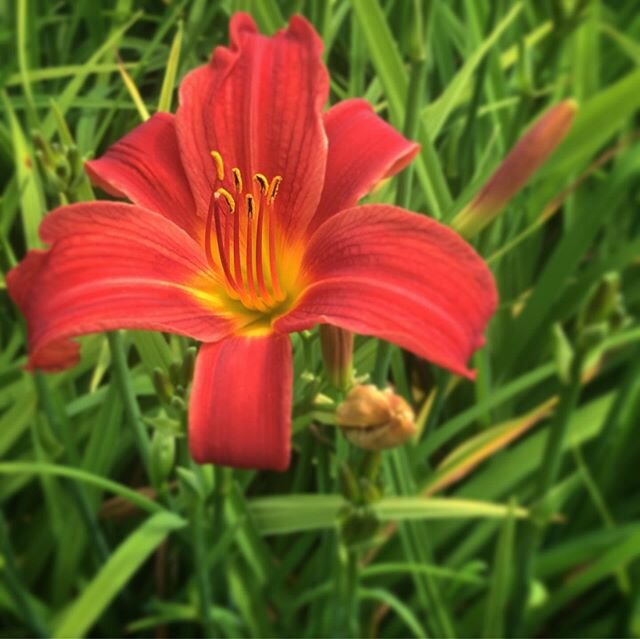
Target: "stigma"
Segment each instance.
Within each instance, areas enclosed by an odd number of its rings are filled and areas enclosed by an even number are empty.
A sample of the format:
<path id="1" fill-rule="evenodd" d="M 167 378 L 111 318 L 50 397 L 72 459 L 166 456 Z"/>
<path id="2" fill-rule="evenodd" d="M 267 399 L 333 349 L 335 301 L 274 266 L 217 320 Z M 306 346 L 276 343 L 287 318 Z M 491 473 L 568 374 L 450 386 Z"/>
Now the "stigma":
<path id="1" fill-rule="evenodd" d="M 222 272 L 225 289 L 229 297 L 242 303 L 246 308 L 267 313 L 285 299 L 280 282 L 276 252 L 276 233 L 274 215 L 274 204 L 282 179 L 281 175 L 268 179 L 263 173 L 254 173 L 251 180 L 245 180 L 239 168 L 231 168 L 230 175 L 226 173 L 222 155 L 213 149 L 210 153 L 214 164 L 216 183 L 210 200 L 205 229 L 205 248 L 208 262 L 212 268 Z"/>

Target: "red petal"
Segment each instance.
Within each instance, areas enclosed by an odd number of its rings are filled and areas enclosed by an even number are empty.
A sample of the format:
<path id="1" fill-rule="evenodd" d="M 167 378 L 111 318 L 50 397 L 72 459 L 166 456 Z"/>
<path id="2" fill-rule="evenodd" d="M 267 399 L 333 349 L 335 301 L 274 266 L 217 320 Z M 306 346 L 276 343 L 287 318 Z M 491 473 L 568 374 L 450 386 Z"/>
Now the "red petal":
<path id="1" fill-rule="evenodd" d="M 196 237 L 199 227 L 193 197 L 179 155 L 174 116 L 164 113 L 158 113 L 132 131 L 109 148 L 105 154 L 97 159 L 86 163 L 85 167 L 93 183 L 115 197 L 124 197 L 136 204 L 162 214 Z"/>
<path id="2" fill-rule="evenodd" d="M 235 326 L 231 320 L 215 314 L 216 307 L 207 295 L 216 294 L 218 283 L 208 266 L 200 246 L 182 230 L 160 215 L 135 206 L 121 203 L 93 202 L 63 207 L 48 215 L 41 226 L 41 238 L 53 246 L 47 251 L 32 251 L 7 277 L 8 291 L 29 323 L 30 367 L 54 370 L 73 365 L 77 359 L 77 345 L 67 342 L 68 338 L 89 333 L 120 328 L 158 330 L 183 334 L 205 341 L 221 339 L 229 334 Z"/>
<path id="3" fill-rule="evenodd" d="M 294 310 L 275 322 L 274 329 L 282 332 L 302 330 L 316 323 L 329 323 L 355 332 L 383 338 L 457 373 L 472 376 L 466 364 L 470 356 L 483 342 L 482 334 L 498 302 L 493 277 L 485 264 L 467 243 L 448 228 L 428 218 L 391 206 L 371 205 L 346 210 L 330 218 L 313 236 L 304 259 L 303 272 L 312 284 L 303 293 Z"/>
<path id="4" fill-rule="evenodd" d="M 419 145 L 407 139 L 382 119 L 376 115 L 369 103 L 361 99 L 350 99 L 339 103 L 327 111 L 324 117 L 325 128 L 328 139 L 328 154 L 325 181 L 320 203 L 312 224 L 314 230 L 332 215 L 357 204 L 360 199 L 369 193 L 378 182 L 395 174 L 407 166 L 419 151 Z"/>
<path id="5" fill-rule="evenodd" d="M 260 171 L 269 179 L 279 175 L 283 177 L 275 208 L 281 232 L 290 238 L 305 229 L 319 201 L 324 176 L 326 157 L 326 138 L 321 113 L 328 94 L 328 77 L 321 59 L 322 43 L 310 24 L 299 15 L 292 18 L 287 29 L 270 38 L 258 34 L 252 18 L 239 12 L 233 16 L 230 26 L 231 49 L 217 47 L 210 63 L 188 73 L 180 88 L 180 105 L 177 115 L 178 136 L 183 160 L 199 210 L 204 217 L 213 190 L 220 186 L 210 151 L 215 150 L 222 154 L 225 166 L 224 186 L 233 193 L 230 169 L 236 166 L 242 171 L 245 186 L 253 181 L 253 174 Z"/>
<path id="6" fill-rule="evenodd" d="M 189 423 L 189 443 L 193 458 L 200 463 L 213 463 L 236 467 L 285 471 L 289 464 L 292 390 L 292 369 L 291 346 L 288 336 L 274 334 L 267 337 L 255 338 L 230 338 L 217 343 L 203 345 L 197 359 L 190 402 Z"/>

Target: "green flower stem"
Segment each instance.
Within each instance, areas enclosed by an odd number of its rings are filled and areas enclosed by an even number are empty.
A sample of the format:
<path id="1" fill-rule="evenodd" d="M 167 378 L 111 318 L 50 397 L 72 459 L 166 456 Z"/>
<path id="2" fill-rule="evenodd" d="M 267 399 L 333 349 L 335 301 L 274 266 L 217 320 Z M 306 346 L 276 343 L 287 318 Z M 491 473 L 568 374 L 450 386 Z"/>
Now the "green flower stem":
<path id="1" fill-rule="evenodd" d="M 230 490 L 232 479 L 232 470 L 228 468 L 215 465 L 214 468 L 214 485 L 213 508 L 213 522 L 214 528 L 219 534 L 223 531 L 224 525 L 224 508 L 226 500 Z"/>
<path id="2" fill-rule="evenodd" d="M 358 603 L 357 593 L 359 580 L 359 554 L 357 550 L 351 547 L 340 538 L 338 544 L 338 554 L 336 571 L 337 575 L 335 599 L 335 629 L 334 636 L 360 637 Z"/>
<path id="3" fill-rule="evenodd" d="M 142 416 L 138 405 L 127 365 L 125 351 L 121 335 L 116 332 L 111 332 L 107 334 L 111 354 L 114 376 L 122 397 L 124 410 L 126 419 L 135 436 L 139 452 L 148 475 L 151 479 L 150 466 L 150 441 L 142 420 Z"/>
<path id="4" fill-rule="evenodd" d="M 380 340 L 377 346 L 374 368 L 372 375 L 372 380 L 375 385 L 381 388 L 384 388 L 386 384 L 391 359 L 392 347 L 390 343 Z"/>
<path id="5" fill-rule="evenodd" d="M 537 549 L 542 540 L 549 515 L 549 506 L 546 501 L 549 490 L 557 478 L 562 458 L 563 447 L 571 416 L 577 405 L 582 385 L 581 374 L 585 353 L 579 348 L 573 358 L 569 378 L 560 395 L 560 401 L 553 420 L 550 424 L 547 439 L 542 458 L 542 463 L 536 481 L 534 500 L 538 501 L 538 511 L 542 515 L 537 519 L 526 519 L 518 525 L 519 537 L 512 605 L 510 616 L 511 636 L 521 636 L 529 593 L 529 588 L 533 578 L 533 571 Z"/>
<path id="6" fill-rule="evenodd" d="M 0 510 L 0 554 L 3 564 L 0 569 L 0 578 L 4 583 L 8 592 L 15 602 L 17 608 L 21 615 L 23 621 L 28 629 L 28 633 L 36 637 L 45 638 L 51 636 L 45 624 L 40 618 L 30 603 L 27 592 L 22 583 L 17 567 L 13 550 L 10 541 L 7 526 L 2 512 Z"/>

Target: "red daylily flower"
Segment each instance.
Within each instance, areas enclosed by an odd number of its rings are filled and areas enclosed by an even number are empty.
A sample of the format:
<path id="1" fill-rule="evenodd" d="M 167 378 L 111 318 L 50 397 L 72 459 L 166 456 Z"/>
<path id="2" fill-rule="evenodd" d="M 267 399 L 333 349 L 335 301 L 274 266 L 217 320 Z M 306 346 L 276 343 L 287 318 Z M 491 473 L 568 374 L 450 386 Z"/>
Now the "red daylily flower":
<path id="1" fill-rule="evenodd" d="M 321 40 L 304 18 L 292 17 L 288 28 L 269 38 L 259 34 L 250 16 L 237 13 L 230 22 L 230 48 L 216 48 L 210 62 L 188 74 L 180 87 L 180 105 L 176 115 L 156 114 L 110 148 L 104 156 L 86 165 L 92 180 L 111 195 L 127 198 L 134 204 L 100 201 L 63 206 L 46 217 L 40 231 L 48 250 L 32 250 L 8 276 L 9 292 L 28 320 L 31 367 L 54 371 L 76 363 L 79 345 L 69 339 L 87 333 L 121 328 L 156 330 L 186 335 L 204 343 L 197 358 L 190 404 L 189 433 L 191 453 L 197 461 L 256 468 L 285 469 L 289 463 L 292 362 L 289 333 L 325 323 L 388 340 L 456 373 L 472 377 L 465 362 L 483 342 L 482 333 L 497 303 L 494 281 L 482 259 L 451 230 L 423 216 L 388 205 L 355 206 L 376 183 L 406 166 L 419 149 L 378 117 L 363 99 L 347 100 L 322 113 L 328 94 L 328 76 L 321 59 Z"/>

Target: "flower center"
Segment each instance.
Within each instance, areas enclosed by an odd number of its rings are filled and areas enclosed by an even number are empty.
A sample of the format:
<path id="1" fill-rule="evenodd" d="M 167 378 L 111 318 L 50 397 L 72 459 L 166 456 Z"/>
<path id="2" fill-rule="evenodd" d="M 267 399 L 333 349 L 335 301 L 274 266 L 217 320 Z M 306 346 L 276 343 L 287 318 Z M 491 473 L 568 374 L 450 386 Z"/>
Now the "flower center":
<path id="1" fill-rule="evenodd" d="M 231 299 L 240 301 L 246 308 L 266 312 L 280 305 L 287 298 L 281 286 L 276 257 L 276 232 L 273 212 L 275 199 L 282 180 L 282 176 L 275 176 L 270 180 L 262 173 L 254 173 L 252 183 L 246 184 L 240 170 L 235 167 L 231 169 L 232 186 L 224 187 L 225 171 L 223 159 L 219 152 L 211 151 L 220 185 L 214 191 L 210 201 L 205 230 L 205 248 L 208 261 L 212 268 L 222 269 L 226 293 Z"/>

